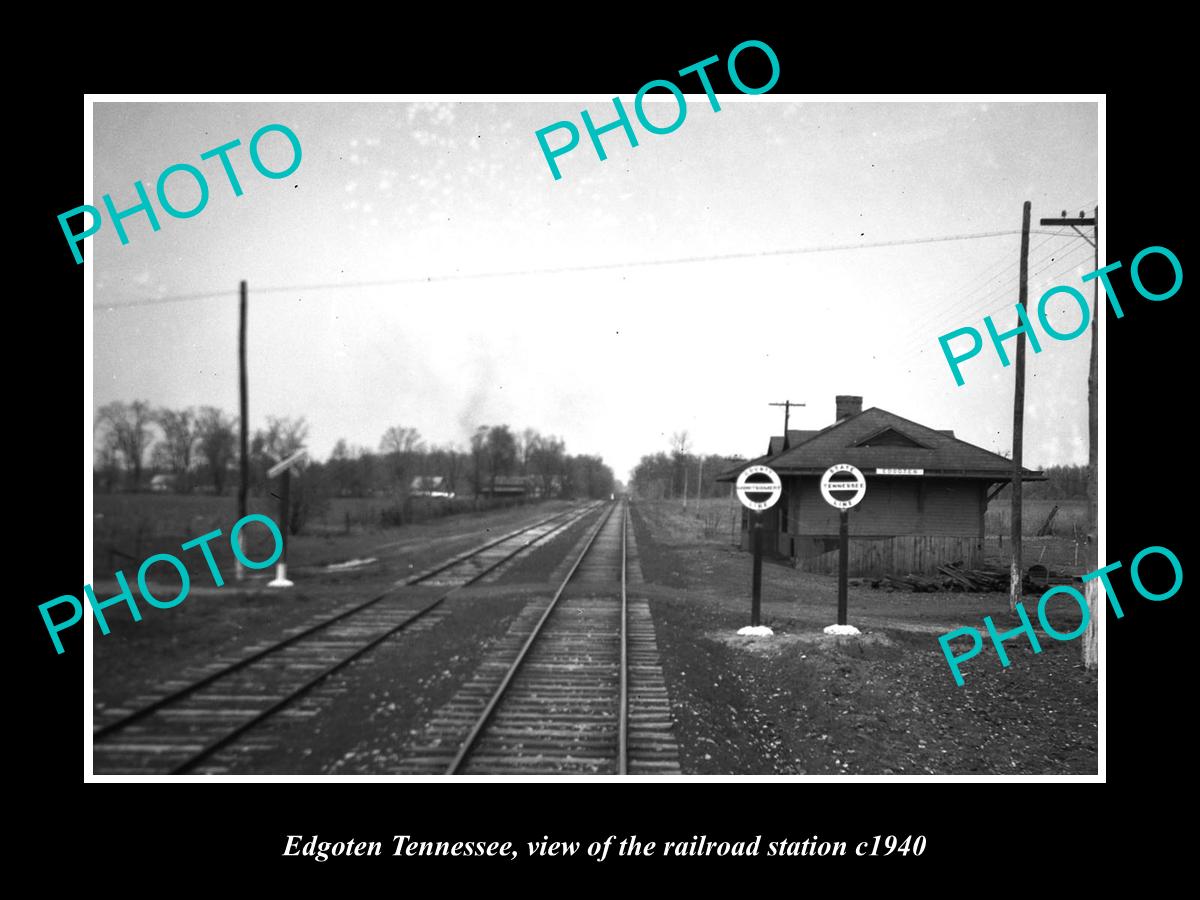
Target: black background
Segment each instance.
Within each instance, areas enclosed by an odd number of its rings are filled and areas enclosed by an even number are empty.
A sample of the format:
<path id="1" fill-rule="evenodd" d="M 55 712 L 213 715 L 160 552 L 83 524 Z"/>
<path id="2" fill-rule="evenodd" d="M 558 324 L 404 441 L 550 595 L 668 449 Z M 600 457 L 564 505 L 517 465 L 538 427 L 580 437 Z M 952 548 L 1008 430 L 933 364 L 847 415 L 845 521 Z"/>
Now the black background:
<path id="1" fill-rule="evenodd" d="M 34 422 L 38 449 L 19 470 L 9 564 L 19 583 L 10 605 L 24 659 L 6 666 L 21 718 L 9 734 L 11 776 L 32 792 L 22 822 L 30 844 L 60 862 L 78 853 L 98 881 L 129 867 L 140 877 L 175 878 L 193 886 L 233 886 L 243 876 L 343 885 L 347 877 L 387 878 L 400 891 L 404 876 L 445 877 L 447 887 L 512 872 L 548 888 L 569 886 L 553 877 L 565 867 L 626 875 L 653 867 L 657 878 L 707 877 L 716 868 L 747 882 L 765 875 L 801 890 L 808 875 L 912 883 L 963 891 L 990 876 L 1057 859 L 1065 870 L 1095 859 L 1115 837 L 1127 844 L 1161 839 L 1150 811 L 1132 813 L 1190 767 L 1179 729 L 1186 727 L 1184 589 L 1165 603 L 1137 597 L 1128 578 L 1128 561 L 1146 545 L 1170 547 L 1190 572 L 1182 518 L 1188 506 L 1191 399 L 1183 367 L 1192 336 L 1184 321 L 1187 287 L 1168 301 L 1152 303 L 1135 294 L 1128 277 L 1128 262 L 1147 245 L 1169 246 L 1188 270 L 1182 224 L 1188 205 L 1178 103 L 1159 89 L 1132 86 L 1107 93 L 1107 201 L 1100 214 L 1110 260 L 1126 263 L 1112 278 L 1127 315 L 1107 318 L 1107 560 L 1126 563 L 1112 578 L 1127 614 L 1107 621 L 1106 788 L 1035 782 L 884 784 L 763 783 L 642 785 L 450 784 L 83 784 L 82 628 L 63 634 L 67 653 L 56 657 L 35 607 L 48 598 L 81 591 L 75 499 L 79 476 L 89 485 L 90 470 L 81 465 L 79 367 L 92 350 L 67 323 L 81 302 L 83 266 L 76 266 L 54 217 L 82 203 L 80 168 L 83 94 L 66 81 L 27 102 L 39 136 L 16 186 L 27 193 L 15 223 L 23 230 L 9 244 L 35 253 L 26 288 L 10 297 L 10 377 L 17 421 Z M 709 70 L 717 93 L 733 92 L 722 65 L 730 48 L 749 37 L 767 41 L 779 56 L 782 75 L 772 92 L 1104 91 L 1114 79 L 1071 71 L 1072 54 L 1019 52 L 1030 75 L 998 75 L 1014 65 L 1004 50 L 934 44 L 888 51 L 799 27 L 703 28 L 662 36 L 598 10 L 598 33 L 589 40 L 551 14 L 525 39 L 444 37 L 437 32 L 403 33 L 394 44 L 331 57 L 316 44 L 289 43 L 236 67 L 155 66 L 152 84 L 131 71 L 120 84 L 93 73 L 91 89 L 181 92 L 256 90 L 376 92 L 600 92 L 628 100 L 643 83 L 715 54 L 723 61 Z M 388 841 L 393 834 L 448 840 L 601 840 L 611 834 L 659 841 L 703 834 L 717 840 L 820 837 L 851 842 L 882 834 L 925 834 L 929 844 L 923 858 L 744 860 L 587 860 L 457 861 L 383 857 L 314 863 L 280 856 L 287 834 Z M 1152 473 L 1177 478 L 1179 491 L 1147 491 L 1136 483 Z M 744 82 L 765 82 L 752 50 L 738 59 Z M 90 397 L 83 397 L 83 426 L 91 425 Z M 1013 225 L 1019 221 L 1021 196 L 1014 194 Z M 22 446 L 14 429 L 9 449 Z"/>

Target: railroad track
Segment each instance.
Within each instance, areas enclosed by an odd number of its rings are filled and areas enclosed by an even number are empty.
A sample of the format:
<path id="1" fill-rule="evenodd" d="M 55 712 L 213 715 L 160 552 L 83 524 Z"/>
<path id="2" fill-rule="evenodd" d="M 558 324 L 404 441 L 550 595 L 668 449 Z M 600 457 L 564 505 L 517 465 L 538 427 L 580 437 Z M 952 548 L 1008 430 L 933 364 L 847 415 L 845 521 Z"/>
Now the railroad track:
<path id="1" fill-rule="evenodd" d="M 317 711 L 297 704 L 329 677 L 399 632 L 430 627 L 444 611 L 443 602 L 458 590 L 496 572 L 521 553 L 552 538 L 594 511 L 599 504 L 590 504 L 581 509 L 571 509 L 509 533 L 396 583 L 401 586 L 432 588 L 436 596 L 398 597 L 394 589 L 365 601 L 344 604 L 306 624 L 285 631 L 282 639 L 245 648 L 237 658 L 222 657 L 165 685 L 166 694 L 134 698 L 130 708 L 112 708 L 96 714 L 93 731 L 93 771 L 98 774 L 148 774 L 228 771 L 238 758 L 237 750 L 262 749 L 251 732 L 272 718 L 307 718 Z"/>
<path id="2" fill-rule="evenodd" d="M 647 602 L 627 599 L 628 525 L 625 503 L 613 506 L 584 539 L 553 598 L 528 605 L 496 648 L 485 658 L 474 676 L 439 713 L 410 750 L 401 771 L 417 773 L 472 774 L 678 774 L 680 770 L 669 705 Z"/>

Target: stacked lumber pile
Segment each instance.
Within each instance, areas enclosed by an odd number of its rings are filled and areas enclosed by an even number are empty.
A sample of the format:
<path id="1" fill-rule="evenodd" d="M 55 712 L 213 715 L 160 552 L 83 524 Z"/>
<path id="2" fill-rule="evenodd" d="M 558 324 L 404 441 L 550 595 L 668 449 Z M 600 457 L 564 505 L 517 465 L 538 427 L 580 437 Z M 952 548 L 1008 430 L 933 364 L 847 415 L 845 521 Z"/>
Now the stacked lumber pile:
<path id="1" fill-rule="evenodd" d="M 917 592 L 1007 592 L 1009 588 L 1009 570 L 988 567 L 977 569 L 965 569 L 960 562 L 938 566 L 938 575 L 886 575 L 880 578 L 871 580 L 871 586 L 876 589 L 897 590 Z M 1078 577 L 1047 570 L 1043 566 L 1034 567 L 1033 577 L 1027 572 L 1023 587 L 1030 592 L 1042 592 L 1050 585 L 1075 583 L 1079 581 Z"/>
<path id="2" fill-rule="evenodd" d="M 947 565 L 939 566 L 938 570 L 945 576 L 947 589 L 968 592 L 1008 591 L 1010 576 L 1009 571 L 993 568 L 973 570 L 964 569 L 959 563 L 952 563 Z"/>

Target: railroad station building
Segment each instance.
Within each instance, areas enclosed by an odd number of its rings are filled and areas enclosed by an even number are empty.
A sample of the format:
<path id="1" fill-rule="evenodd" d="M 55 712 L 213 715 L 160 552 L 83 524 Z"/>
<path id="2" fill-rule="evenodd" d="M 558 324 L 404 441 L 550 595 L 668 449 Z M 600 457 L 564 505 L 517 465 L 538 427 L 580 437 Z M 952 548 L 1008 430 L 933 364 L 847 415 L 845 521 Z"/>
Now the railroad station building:
<path id="1" fill-rule="evenodd" d="M 819 487 L 822 474 L 836 463 L 850 463 L 862 472 L 868 484 L 864 498 L 849 513 L 850 574 L 860 576 L 890 573 L 932 573 L 938 565 L 959 561 L 968 567 L 982 566 L 986 511 L 990 500 L 1012 479 L 1012 461 L 954 437 L 953 430 L 937 430 L 876 407 L 863 410 L 861 396 L 836 396 L 836 422 L 818 431 L 788 430 L 786 434 L 770 438 L 767 453 L 720 474 L 717 481 L 734 482 L 743 469 L 752 465 L 767 465 L 779 474 L 783 488 L 779 503 L 762 514 L 764 553 L 791 559 L 800 570 L 837 573 L 839 511 L 825 501 Z M 749 549 L 749 513 L 743 509 L 742 549 Z M 1023 469 L 1023 481 L 1046 480 L 1042 472 Z"/>

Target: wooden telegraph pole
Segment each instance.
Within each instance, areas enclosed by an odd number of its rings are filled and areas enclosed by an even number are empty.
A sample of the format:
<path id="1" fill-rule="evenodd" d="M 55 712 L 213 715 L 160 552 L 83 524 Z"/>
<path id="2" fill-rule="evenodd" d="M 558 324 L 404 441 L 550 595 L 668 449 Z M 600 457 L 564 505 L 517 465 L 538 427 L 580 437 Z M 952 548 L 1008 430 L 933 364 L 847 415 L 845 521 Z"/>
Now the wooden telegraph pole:
<path id="1" fill-rule="evenodd" d="M 1085 555 L 1089 570 L 1096 570 L 1098 563 L 1098 525 L 1097 520 L 1098 472 L 1098 324 L 1103 312 L 1099 302 L 1098 291 L 1100 279 L 1096 278 L 1093 282 L 1093 301 L 1088 391 L 1089 456 L 1087 487 L 1088 501 L 1089 546 Z M 1090 615 L 1083 642 L 1083 656 L 1085 668 L 1090 669 L 1096 667 L 1098 647 L 1098 616 L 1103 613 L 1098 603 L 1099 579 L 1094 579 L 1085 584 L 1085 595 L 1088 602 Z M 1086 218 L 1081 210 L 1078 219 L 1068 219 L 1066 209 L 1059 219 L 1040 219 L 1042 226 L 1069 226 L 1094 247 L 1094 270 L 1099 270 L 1098 241 L 1098 205 L 1092 218 Z M 1093 233 L 1091 240 L 1079 227 L 1092 225 Z"/>
<path id="2" fill-rule="evenodd" d="M 807 405 L 802 403 L 797 403 L 786 400 L 778 403 L 769 403 L 770 406 L 783 406 L 785 410 L 785 419 L 783 436 L 785 445 L 787 442 L 787 434 L 789 423 L 790 408 L 793 406 L 800 407 Z"/>
<path id="3" fill-rule="evenodd" d="M 1022 488 L 1023 422 L 1025 379 L 1025 334 L 1022 330 L 1017 336 L 1014 404 L 1012 500 L 1011 525 L 1012 560 L 1010 576 L 1010 609 L 1015 611 L 1017 603 L 1020 599 L 1023 579 L 1022 556 Z M 1019 279 L 1019 304 L 1023 312 L 1027 311 L 1028 291 L 1028 261 L 1031 202 L 1025 201 L 1023 211 Z"/>
<path id="4" fill-rule="evenodd" d="M 247 282 L 243 279 L 240 283 L 239 352 L 240 434 L 240 477 L 238 493 L 238 517 L 240 522 L 247 514 L 247 499 L 249 475 L 248 440 L 248 397 L 247 372 Z M 242 580 L 245 576 L 244 568 L 239 558 L 235 562 L 235 580 Z M 239 532 L 239 543 L 243 533 Z"/>

